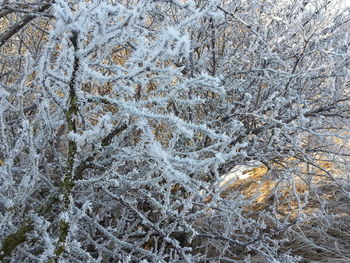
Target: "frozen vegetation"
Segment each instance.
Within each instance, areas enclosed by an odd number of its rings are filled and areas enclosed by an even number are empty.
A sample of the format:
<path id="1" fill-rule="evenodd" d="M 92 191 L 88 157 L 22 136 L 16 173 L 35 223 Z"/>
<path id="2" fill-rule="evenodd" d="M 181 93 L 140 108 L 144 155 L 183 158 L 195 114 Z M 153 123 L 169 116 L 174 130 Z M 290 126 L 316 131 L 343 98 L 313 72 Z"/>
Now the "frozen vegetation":
<path id="1" fill-rule="evenodd" d="M 38 0 L 18 1 L 8 0 L 0 6 L 0 262 L 90 263 L 231 262 L 283 263 L 302 262 L 350 262 L 350 178 L 349 174 L 350 62 L 350 13 L 344 2 L 336 0 L 231 0 Z"/>

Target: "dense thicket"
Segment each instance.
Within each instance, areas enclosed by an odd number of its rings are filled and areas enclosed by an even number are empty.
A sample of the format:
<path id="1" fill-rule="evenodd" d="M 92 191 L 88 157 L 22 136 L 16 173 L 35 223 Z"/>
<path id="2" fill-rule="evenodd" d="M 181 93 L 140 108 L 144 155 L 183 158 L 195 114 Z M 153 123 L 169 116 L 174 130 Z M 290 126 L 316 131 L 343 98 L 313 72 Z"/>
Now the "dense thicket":
<path id="1" fill-rule="evenodd" d="M 0 187 L 0 262 L 284 262 L 320 262 L 329 260 L 350 261 L 349 203 L 350 183 L 348 170 L 349 144 L 349 11 L 339 1 L 259 0 L 220 1 L 216 0 L 182 1 L 145 0 L 99 1 L 52 0 L 46 1 L 6 2 L 0 8 Z M 231 174 L 241 165 L 252 166 L 251 177 L 244 179 Z"/>

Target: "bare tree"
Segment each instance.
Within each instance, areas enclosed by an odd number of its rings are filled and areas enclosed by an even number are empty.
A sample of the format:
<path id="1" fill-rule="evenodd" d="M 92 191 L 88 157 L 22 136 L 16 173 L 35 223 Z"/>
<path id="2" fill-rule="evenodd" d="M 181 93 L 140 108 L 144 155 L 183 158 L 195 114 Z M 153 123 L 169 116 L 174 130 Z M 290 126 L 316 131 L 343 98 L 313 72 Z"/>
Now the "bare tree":
<path id="1" fill-rule="evenodd" d="M 334 1 L 212 1 L 78 1 L 56 0 L 24 3 L 13 2 L 5 3 L 0 11 L 0 26 L 5 30 L 0 36 L 1 59 L 0 116 L 0 234 L 1 240 L 0 261 L 9 262 L 244 262 L 296 262 L 309 258 L 300 249 L 288 250 L 288 239 L 307 243 L 310 250 L 317 249 L 340 260 L 348 259 L 346 239 L 333 249 L 308 237 L 299 238 L 300 230 L 317 215 L 322 225 L 314 230 L 331 238 L 326 226 L 332 225 L 336 231 L 349 224 L 342 215 L 349 213 L 348 139 L 349 101 L 349 58 L 348 9 L 337 9 Z M 236 178 L 224 190 L 220 181 L 232 168 L 256 162 L 251 180 Z M 335 210 L 334 204 L 341 205 L 343 210 Z"/>

